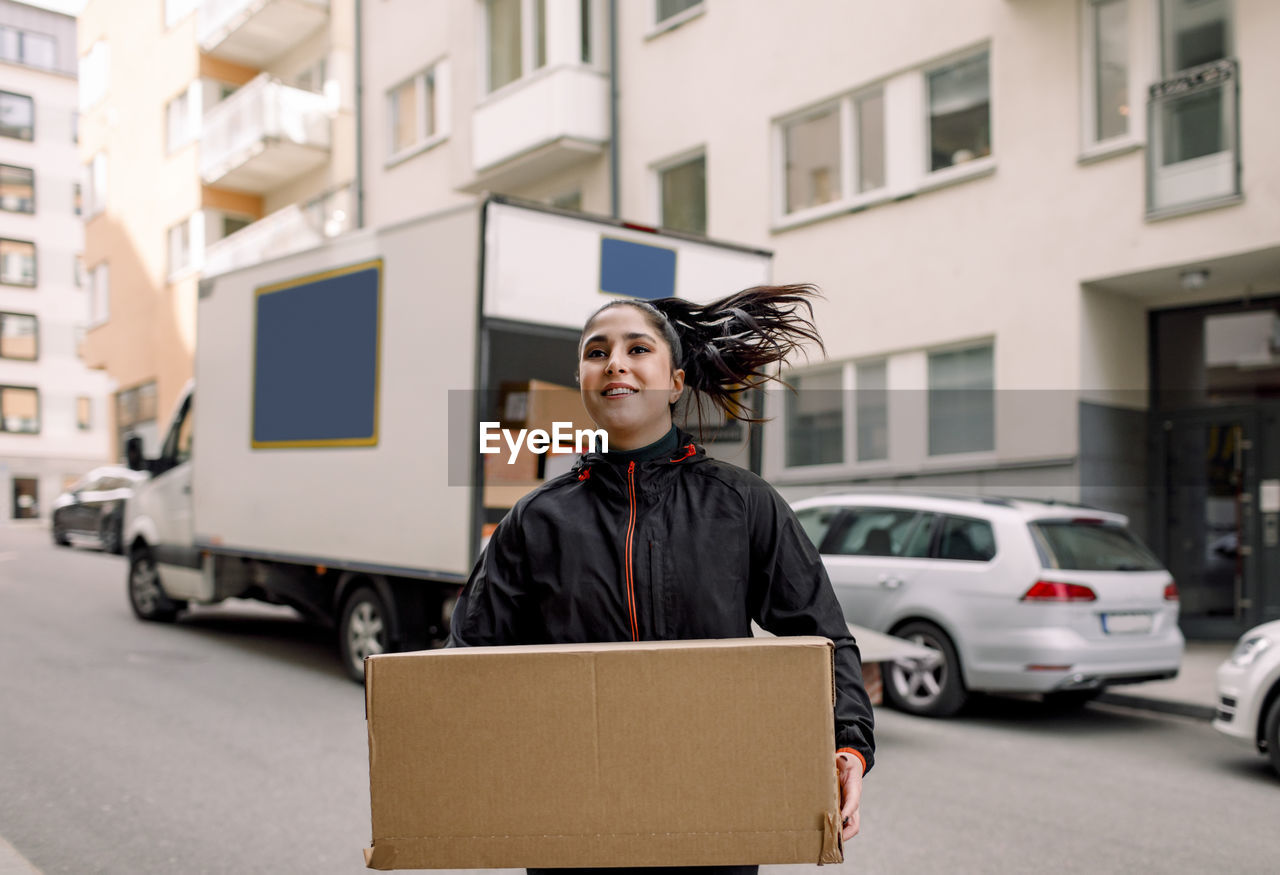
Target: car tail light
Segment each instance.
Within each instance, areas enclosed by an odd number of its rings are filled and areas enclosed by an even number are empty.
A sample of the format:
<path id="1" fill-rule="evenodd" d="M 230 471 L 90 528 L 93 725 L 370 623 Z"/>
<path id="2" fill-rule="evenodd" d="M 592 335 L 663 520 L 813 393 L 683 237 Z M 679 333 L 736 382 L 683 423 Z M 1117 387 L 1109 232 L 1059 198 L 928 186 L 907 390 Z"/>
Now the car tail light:
<path id="1" fill-rule="evenodd" d="M 1176 582 L 1172 581 L 1164 587 L 1164 599 L 1168 601 L 1179 601 L 1179 594 Z"/>
<path id="2" fill-rule="evenodd" d="M 1048 581 L 1038 581 L 1021 597 L 1022 601 L 1061 602 L 1084 602 L 1096 600 L 1096 595 L 1093 590 L 1086 586 L 1078 584 Z"/>

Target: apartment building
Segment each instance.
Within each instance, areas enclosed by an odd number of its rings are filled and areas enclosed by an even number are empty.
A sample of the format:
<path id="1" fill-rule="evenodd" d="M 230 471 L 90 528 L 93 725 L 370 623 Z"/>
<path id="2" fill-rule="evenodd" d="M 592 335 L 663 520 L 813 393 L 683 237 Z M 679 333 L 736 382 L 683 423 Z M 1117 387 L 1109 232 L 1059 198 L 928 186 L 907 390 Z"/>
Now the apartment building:
<path id="1" fill-rule="evenodd" d="M 363 4 L 363 189 L 369 223 L 384 225 L 487 189 L 773 249 L 776 280 L 816 282 L 827 294 L 816 312 L 827 350 L 788 374 L 798 393 L 771 393 L 761 471 L 793 498 L 839 488 L 908 488 L 1051 497 L 1124 511 L 1178 578 L 1187 633 L 1230 637 L 1254 621 L 1280 616 L 1280 169 L 1280 121 L 1268 106 L 1280 64 L 1270 46 L 1280 34 L 1280 7 L 1266 0 L 979 0 L 957 3 L 770 3 L 758 0 L 383 0 Z"/>
<path id="2" fill-rule="evenodd" d="M 67 485 L 109 457 L 108 376 L 87 368 L 77 352 L 88 320 L 89 297 L 82 265 L 81 193 L 76 141 L 76 19 L 9 0 L 0 0 L 0 520 L 47 517 L 51 503 Z"/>
<path id="3" fill-rule="evenodd" d="M 108 372 L 118 386 L 110 415 L 114 454 L 120 454 L 125 434 L 141 434 L 148 453 L 158 450 L 159 428 L 192 372 L 198 278 L 312 246 L 351 227 L 355 220 L 355 0 L 89 0 L 79 18 L 81 157 L 86 182 L 85 260 L 93 297 L 92 323 L 83 347 L 87 362 Z"/>

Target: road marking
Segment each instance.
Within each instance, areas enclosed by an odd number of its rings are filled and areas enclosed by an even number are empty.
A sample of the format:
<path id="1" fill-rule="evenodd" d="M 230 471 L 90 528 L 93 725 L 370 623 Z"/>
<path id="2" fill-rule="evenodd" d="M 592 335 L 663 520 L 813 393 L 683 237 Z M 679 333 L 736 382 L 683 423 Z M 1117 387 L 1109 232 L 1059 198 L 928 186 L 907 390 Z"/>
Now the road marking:
<path id="1" fill-rule="evenodd" d="M 36 868 L 4 839 L 0 836 L 0 875 L 41 875 L 40 871 Z"/>

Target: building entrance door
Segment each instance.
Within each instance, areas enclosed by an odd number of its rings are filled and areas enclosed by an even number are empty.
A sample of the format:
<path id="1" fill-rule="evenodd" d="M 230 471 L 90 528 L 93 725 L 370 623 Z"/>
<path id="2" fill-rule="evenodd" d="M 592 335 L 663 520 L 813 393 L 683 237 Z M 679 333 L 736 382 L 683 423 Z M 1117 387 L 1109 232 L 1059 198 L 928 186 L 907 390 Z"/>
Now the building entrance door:
<path id="1" fill-rule="evenodd" d="M 1238 409 L 1172 414 L 1163 417 L 1164 557 L 1180 591 L 1182 631 L 1192 638 L 1233 638 L 1254 623 L 1257 584 L 1254 556 L 1257 535 L 1255 497 L 1258 493 L 1258 419 L 1256 410 Z"/>

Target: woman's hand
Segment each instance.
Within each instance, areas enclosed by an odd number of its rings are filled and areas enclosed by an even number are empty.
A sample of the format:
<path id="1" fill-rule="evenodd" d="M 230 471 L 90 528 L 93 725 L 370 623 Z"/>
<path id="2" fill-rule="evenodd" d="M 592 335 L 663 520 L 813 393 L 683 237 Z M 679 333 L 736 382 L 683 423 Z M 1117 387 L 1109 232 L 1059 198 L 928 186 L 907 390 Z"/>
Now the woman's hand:
<path id="1" fill-rule="evenodd" d="M 836 757 L 841 796 L 842 840 L 846 842 L 858 834 L 860 826 L 860 801 L 862 790 L 862 764 L 858 758 L 846 753 L 839 753 Z"/>

